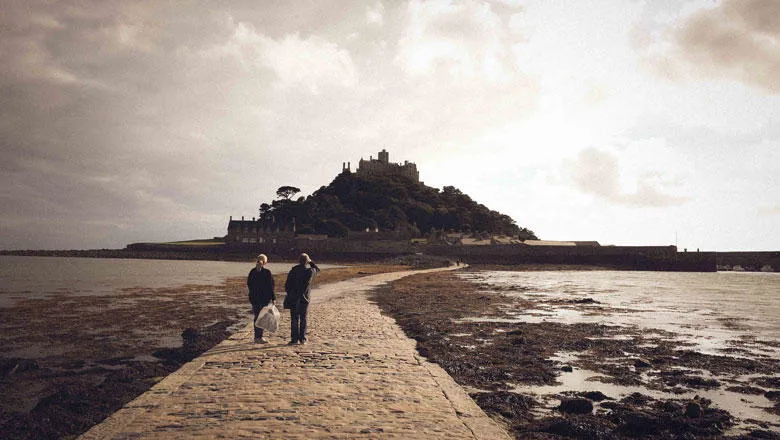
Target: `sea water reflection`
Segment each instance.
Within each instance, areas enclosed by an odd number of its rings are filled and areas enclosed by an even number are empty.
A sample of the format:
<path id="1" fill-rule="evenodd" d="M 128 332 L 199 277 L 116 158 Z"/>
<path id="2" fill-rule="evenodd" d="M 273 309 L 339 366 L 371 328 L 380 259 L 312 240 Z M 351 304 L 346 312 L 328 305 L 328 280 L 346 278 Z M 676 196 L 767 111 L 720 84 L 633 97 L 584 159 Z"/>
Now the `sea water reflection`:
<path id="1" fill-rule="evenodd" d="M 25 299 L 73 295 L 120 296 L 124 290 L 156 289 L 187 285 L 211 286 L 221 284 L 228 278 L 245 277 L 254 265 L 254 261 L 240 262 L 170 260 L 68 258 L 12 256 L 0 256 L 0 307 L 8 307 L 18 300 Z M 274 273 L 286 273 L 294 263 L 271 262 L 266 266 Z M 334 266 L 320 265 L 325 268 Z"/>
<path id="2" fill-rule="evenodd" d="M 676 342 L 680 348 L 720 356 L 779 359 L 780 352 L 780 273 L 675 273 L 607 271 L 565 271 L 531 272 L 479 271 L 475 272 L 460 272 L 458 276 L 478 284 L 481 290 L 498 292 L 508 298 L 503 310 L 507 318 L 477 317 L 465 318 L 470 321 L 526 322 L 530 323 L 551 322 L 567 324 L 592 323 L 625 328 L 625 332 L 615 337 L 628 340 L 655 337 Z M 598 390 L 612 397 L 623 397 L 636 392 L 662 399 L 704 397 L 744 422 L 736 427 L 734 434 L 751 426 L 744 421 L 755 420 L 777 427 L 777 417 L 770 412 L 773 403 L 764 396 L 730 391 L 724 386 L 713 389 L 699 389 L 681 393 L 671 393 L 642 386 L 624 386 L 611 383 L 607 375 L 584 368 L 559 374 L 558 384 L 546 386 L 517 385 L 514 391 L 539 395 L 549 412 L 559 403 L 557 397 L 562 393 Z M 722 377 L 700 370 L 702 376 L 726 383 L 750 382 L 749 377 Z M 576 363 L 579 353 L 558 353 L 552 360 L 565 364 Z M 527 307 L 519 308 L 513 299 L 522 301 Z"/>
<path id="3" fill-rule="evenodd" d="M 708 354 L 726 354 L 736 344 L 756 355 L 780 357 L 780 273 L 747 273 L 741 272 L 689 273 L 607 271 L 574 271 L 518 272 L 484 271 L 460 273 L 461 277 L 480 284 L 484 289 L 500 291 L 506 296 L 530 300 L 536 305 L 530 309 L 504 311 L 516 322 L 528 322 L 595 323 L 639 328 L 646 332 L 657 330 L 674 333 L 687 343 L 694 345 L 696 350 Z"/>

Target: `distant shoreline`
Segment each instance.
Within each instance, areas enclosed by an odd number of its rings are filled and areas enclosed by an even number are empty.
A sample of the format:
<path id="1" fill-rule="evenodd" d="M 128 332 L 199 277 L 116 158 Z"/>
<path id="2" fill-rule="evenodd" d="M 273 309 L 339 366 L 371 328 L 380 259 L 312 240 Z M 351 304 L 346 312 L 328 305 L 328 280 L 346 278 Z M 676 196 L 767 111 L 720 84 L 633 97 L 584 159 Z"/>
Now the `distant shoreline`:
<path id="1" fill-rule="evenodd" d="M 260 250 L 253 251 L 219 252 L 202 252 L 192 249 L 185 251 L 175 251 L 165 250 L 157 251 L 122 249 L 95 249 L 91 250 L 26 250 L 0 251 L 0 256 L 56 257 L 65 258 L 106 258 L 129 259 L 173 260 L 206 261 L 252 262 Z M 391 255 L 373 254 L 357 255 L 353 254 L 333 255 L 320 255 L 315 253 L 317 261 L 335 264 L 364 264 L 405 265 L 418 268 L 437 267 L 450 262 L 447 258 L 435 256 L 413 255 Z M 294 261 L 298 254 L 297 250 L 284 255 L 280 255 L 270 252 L 264 252 L 273 261 Z"/>
<path id="2" fill-rule="evenodd" d="M 253 260 L 257 253 L 262 252 L 275 260 L 294 260 L 298 253 L 306 250 L 292 248 L 284 251 L 241 248 L 233 248 L 223 245 L 218 246 L 162 244 L 149 244 L 139 248 L 72 250 L 0 250 L 0 255 L 81 258 L 160 259 L 171 260 L 225 261 L 244 262 Z M 708 252 L 712 266 L 705 271 L 695 264 L 690 267 L 668 268 L 651 266 L 635 268 L 633 270 L 672 270 L 713 272 L 720 271 L 759 272 L 780 272 L 780 251 L 742 251 L 738 252 Z M 629 257 L 619 261 L 615 260 L 574 262 L 564 258 L 551 258 L 541 253 L 538 260 L 525 258 L 515 261 L 510 255 L 500 258 L 486 259 L 475 256 L 465 262 L 473 264 L 488 265 L 504 270 L 516 267 L 520 270 L 527 270 L 531 267 L 537 267 L 530 270 L 554 270 L 558 267 L 565 267 L 569 270 L 632 270 Z M 453 249 L 453 255 L 443 255 L 367 252 L 330 252 L 321 250 L 317 252 L 320 261 L 343 263 L 389 262 L 395 264 L 408 264 L 412 266 L 429 265 L 433 260 L 440 262 L 462 260 L 456 254 L 458 250 Z M 677 259 L 696 259 L 706 253 L 683 252 L 677 254 Z"/>
<path id="3" fill-rule="evenodd" d="M 24 250 L 0 251 L 0 255 L 15 256 L 65 257 L 84 258 L 113 258 L 136 259 L 160 259 L 183 260 L 203 260 L 226 261 L 245 261 L 254 257 L 251 253 L 219 253 L 209 252 L 187 251 L 176 252 L 174 251 L 142 251 L 123 249 L 93 249 L 91 250 Z"/>

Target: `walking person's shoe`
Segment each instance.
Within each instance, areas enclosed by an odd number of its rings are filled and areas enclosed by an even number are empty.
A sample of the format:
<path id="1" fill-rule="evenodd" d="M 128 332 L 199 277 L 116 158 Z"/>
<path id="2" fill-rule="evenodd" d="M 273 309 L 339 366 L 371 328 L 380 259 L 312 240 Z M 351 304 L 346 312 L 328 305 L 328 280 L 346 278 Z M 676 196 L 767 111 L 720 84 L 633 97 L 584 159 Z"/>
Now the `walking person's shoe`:
<path id="1" fill-rule="evenodd" d="M 308 342 L 307 341 L 306 339 L 302 339 L 301 341 L 300 339 L 300 345 L 304 345 Z"/>
<path id="2" fill-rule="evenodd" d="M 259 338 L 255 338 L 254 340 L 254 343 L 261 344 L 265 344 L 269 343 L 269 341 L 263 337 Z"/>
<path id="3" fill-rule="evenodd" d="M 287 345 L 293 346 L 291 345 L 295 345 L 298 343 L 295 341 L 289 341 Z"/>

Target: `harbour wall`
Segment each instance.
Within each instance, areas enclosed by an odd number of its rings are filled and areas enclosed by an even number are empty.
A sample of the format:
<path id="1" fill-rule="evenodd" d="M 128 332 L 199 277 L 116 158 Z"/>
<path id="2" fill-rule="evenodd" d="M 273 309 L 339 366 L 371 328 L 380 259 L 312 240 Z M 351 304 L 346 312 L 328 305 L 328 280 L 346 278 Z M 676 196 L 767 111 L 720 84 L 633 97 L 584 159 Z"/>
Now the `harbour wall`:
<path id="1" fill-rule="evenodd" d="M 765 252 L 717 252 L 716 263 L 719 270 L 729 270 L 760 271 L 775 272 L 780 271 L 780 252 L 776 251 L 769 251 Z"/>
<path id="2" fill-rule="evenodd" d="M 417 244 L 407 241 L 384 240 L 374 241 L 353 241 L 336 239 L 316 240 L 291 238 L 274 243 L 197 246 L 184 246 L 172 244 L 138 243 L 128 245 L 125 249 L 82 251 L 19 251 L 1 252 L 8 255 L 27 255 L 80 257 L 211 260 L 250 261 L 259 253 L 265 253 L 274 259 L 293 260 L 302 252 L 308 252 L 317 260 L 352 262 L 387 260 L 394 257 L 414 255 L 426 255 L 453 261 L 460 260 L 474 264 L 554 264 L 599 266 L 624 270 L 681 271 L 714 272 L 720 267 L 724 270 L 732 270 L 735 266 L 747 270 L 770 270 L 777 271 L 780 266 L 780 252 L 678 252 L 674 246 L 550 246 L 504 245 L 477 246 L 433 244 Z"/>
<path id="3" fill-rule="evenodd" d="M 675 246 L 548 246 L 502 245 L 480 246 L 433 244 L 417 244 L 401 240 L 354 241 L 338 239 L 320 239 L 316 240 L 292 238 L 259 244 L 234 244 L 201 249 L 221 259 L 247 259 L 260 252 L 284 259 L 294 259 L 302 252 L 308 252 L 319 260 L 346 261 L 375 261 L 398 256 L 419 254 L 436 256 L 444 259 L 459 260 L 475 264 L 546 264 L 591 265 L 625 270 L 686 271 L 713 272 L 717 270 L 716 254 L 712 252 L 678 253 Z M 181 247 L 149 244 L 135 244 L 127 246 L 131 250 L 148 252 L 168 250 L 182 252 Z"/>
<path id="4" fill-rule="evenodd" d="M 717 270 L 715 252 L 679 253 L 674 246 L 649 246 L 643 247 L 621 246 L 520 246 L 504 245 L 500 246 L 428 246 L 427 252 L 438 255 L 451 255 L 469 263 L 502 264 L 556 264 L 601 266 L 624 270 L 675 271 L 713 272 Z"/>

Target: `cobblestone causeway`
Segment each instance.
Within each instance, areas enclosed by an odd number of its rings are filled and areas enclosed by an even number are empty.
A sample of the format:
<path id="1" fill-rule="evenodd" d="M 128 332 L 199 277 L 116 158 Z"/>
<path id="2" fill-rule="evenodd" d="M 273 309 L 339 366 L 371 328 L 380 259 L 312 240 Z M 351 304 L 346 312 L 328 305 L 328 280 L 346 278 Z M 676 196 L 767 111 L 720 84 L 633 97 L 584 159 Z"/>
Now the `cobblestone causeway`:
<path id="1" fill-rule="evenodd" d="M 311 439 L 379 438 L 424 439 L 510 439 L 505 431 L 491 420 L 443 370 L 416 354 L 415 341 L 406 337 L 393 319 L 381 315 L 378 306 L 368 300 L 365 291 L 413 272 L 398 272 L 355 279 L 315 288 L 309 314 L 309 343 L 303 346 L 288 346 L 290 314 L 283 310 L 281 328 L 266 345 L 253 344 L 251 324 L 169 376 L 119 411 L 83 435 L 81 439 L 260 438 Z"/>

